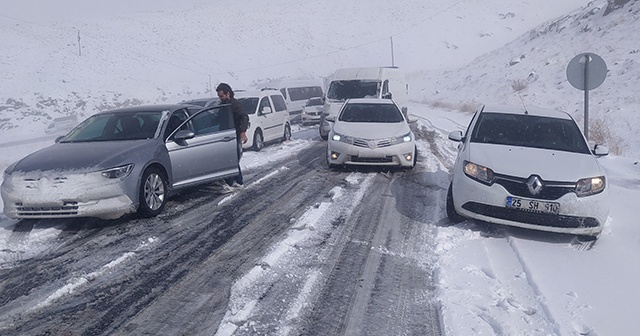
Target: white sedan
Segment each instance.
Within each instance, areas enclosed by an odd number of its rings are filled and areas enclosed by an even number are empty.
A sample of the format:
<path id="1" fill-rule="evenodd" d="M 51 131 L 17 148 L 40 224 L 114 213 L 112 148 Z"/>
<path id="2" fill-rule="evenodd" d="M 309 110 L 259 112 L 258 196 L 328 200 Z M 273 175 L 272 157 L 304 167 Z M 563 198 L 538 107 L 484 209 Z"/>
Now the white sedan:
<path id="1" fill-rule="evenodd" d="M 334 123 L 333 127 L 329 134 L 327 152 L 327 161 L 330 168 L 340 165 L 374 165 L 413 168 L 416 163 L 416 152 L 415 137 L 409 126 L 409 122 L 395 103 L 390 99 L 376 99 L 361 98 L 346 100 L 336 118 L 330 115 L 327 120 Z"/>
<path id="2" fill-rule="evenodd" d="M 457 223 L 466 217 L 494 223 L 524 228 L 594 237 L 600 234 L 609 212 L 608 193 L 605 172 L 598 162 L 596 157 L 608 155 L 608 148 L 596 144 L 592 150 L 575 121 L 567 113 L 546 109 L 500 106 L 482 106 L 475 114 L 465 134 L 457 130 L 449 134 L 449 139 L 460 142 L 459 149 L 447 198 L 447 213 L 450 220 Z"/>

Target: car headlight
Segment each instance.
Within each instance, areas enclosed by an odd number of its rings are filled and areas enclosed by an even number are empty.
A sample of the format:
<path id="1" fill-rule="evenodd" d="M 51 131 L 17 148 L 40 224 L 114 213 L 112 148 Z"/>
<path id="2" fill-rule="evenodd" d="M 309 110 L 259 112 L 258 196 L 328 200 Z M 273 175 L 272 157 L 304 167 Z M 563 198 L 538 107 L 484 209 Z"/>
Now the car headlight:
<path id="1" fill-rule="evenodd" d="M 127 165 L 121 166 L 108 169 L 101 172 L 101 175 L 106 178 L 111 179 L 123 179 L 130 174 L 133 169 L 134 165 L 135 164 L 129 164 Z"/>
<path id="2" fill-rule="evenodd" d="M 412 135 L 411 133 L 407 133 L 407 134 L 397 137 L 391 139 L 391 145 L 401 144 L 402 143 L 411 142 L 412 140 Z"/>
<path id="3" fill-rule="evenodd" d="M 494 172 L 489 168 L 468 161 L 464 161 L 463 169 L 465 174 L 469 177 L 477 181 L 488 185 L 492 185 L 494 181 Z"/>
<path id="4" fill-rule="evenodd" d="M 576 188 L 575 192 L 578 197 L 583 197 L 593 195 L 601 192 L 605 189 L 606 183 L 604 176 L 599 176 L 597 177 L 586 178 L 579 180 L 576 184 Z"/>
<path id="5" fill-rule="evenodd" d="M 332 140 L 335 141 L 343 142 L 349 144 L 353 144 L 354 140 L 354 138 L 353 137 L 344 135 L 337 133 L 334 132 L 333 137 L 332 135 Z"/>

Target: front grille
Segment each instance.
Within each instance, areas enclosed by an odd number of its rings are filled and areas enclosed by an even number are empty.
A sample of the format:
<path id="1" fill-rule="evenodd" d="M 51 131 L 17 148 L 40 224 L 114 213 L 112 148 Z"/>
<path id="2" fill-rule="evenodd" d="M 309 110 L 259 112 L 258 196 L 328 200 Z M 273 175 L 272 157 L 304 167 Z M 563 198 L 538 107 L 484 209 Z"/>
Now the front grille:
<path id="1" fill-rule="evenodd" d="M 355 146 L 374 149 L 375 148 L 380 148 L 387 147 L 391 146 L 391 139 L 387 139 L 377 140 L 371 139 L 355 138 L 353 142 L 354 147 Z"/>
<path id="2" fill-rule="evenodd" d="M 575 183 L 571 182 L 542 181 L 542 188 L 538 194 L 532 194 L 529 190 L 526 183 L 528 179 L 506 175 L 496 174 L 494 183 L 501 185 L 511 194 L 515 196 L 547 200 L 556 200 L 564 195 L 575 191 Z"/>
<path id="3" fill-rule="evenodd" d="M 485 216 L 517 222 L 548 227 L 571 228 L 586 228 L 597 227 L 598 223 L 596 219 L 591 217 L 582 217 L 531 212 L 527 212 L 514 209 L 507 208 L 488 205 L 475 202 L 467 202 L 462 207 L 467 210 Z"/>
<path id="4" fill-rule="evenodd" d="M 58 205 L 44 205 L 24 206 L 23 203 L 16 203 L 16 209 L 19 216 L 26 217 L 54 216 L 61 216 L 78 215 L 78 202 L 64 202 L 62 206 Z"/>
<path id="5" fill-rule="evenodd" d="M 392 163 L 394 158 L 389 156 L 385 157 L 379 158 L 368 157 L 364 157 L 352 156 L 351 159 L 352 162 L 367 163 Z"/>
<path id="6" fill-rule="evenodd" d="M 41 189 L 42 187 L 51 188 L 56 188 L 60 185 L 65 183 L 68 177 L 58 176 L 51 178 L 42 177 L 36 178 L 23 178 L 23 184 L 24 188 L 29 189 Z"/>

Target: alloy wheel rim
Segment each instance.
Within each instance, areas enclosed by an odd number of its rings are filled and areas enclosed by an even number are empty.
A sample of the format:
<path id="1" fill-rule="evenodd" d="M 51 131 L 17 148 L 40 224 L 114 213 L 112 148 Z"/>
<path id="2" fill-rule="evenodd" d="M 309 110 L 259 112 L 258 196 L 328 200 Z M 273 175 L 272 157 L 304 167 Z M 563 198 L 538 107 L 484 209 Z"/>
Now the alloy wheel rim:
<path id="1" fill-rule="evenodd" d="M 150 174 L 145 182 L 144 189 L 144 194 L 146 205 L 152 210 L 158 210 L 162 205 L 165 197 L 164 186 L 161 177 L 157 174 Z"/>
<path id="2" fill-rule="evenodd" d="M 256 147 L 260 149 L 263 147 L 263 143 L 262 136 L 259 134 L 258 134 L 256 142 Z"/>

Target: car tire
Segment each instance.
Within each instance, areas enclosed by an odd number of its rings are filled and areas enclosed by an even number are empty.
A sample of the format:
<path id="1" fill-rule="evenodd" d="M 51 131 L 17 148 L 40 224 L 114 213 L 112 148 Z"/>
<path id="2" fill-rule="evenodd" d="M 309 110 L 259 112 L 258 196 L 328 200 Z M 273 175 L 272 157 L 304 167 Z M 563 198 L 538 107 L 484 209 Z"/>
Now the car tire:
<path id="1" fill-rule="evenodd" d="M 464 217 L 460 215 L 456 212 L 453 199 L 452 188 L 452 183 L 450 183 L 449 187 L 447 192 L 446 207 L 447 216 L 451 222 L 456 223 L 456 224 L 461 222 L 464 221 Z"/>
<path id="2" fill-rule="evenodd" d="M 289 124 L 286 124 L 285 127 L 283 137 L 283 141 L 287 141 L 291 139 L 291 128 Z"/>
<path id="3" fill-rule="evenodd" d="M 253 138 L 253 142 L 252 149 L 257 152 L 264 148 L 264 139 L 261 131 L 259 129 L 257 130 L 256 130 Z"/>
<path id="4" fill-rule="evenodd" d="M 139 190 L 139 200 L 138 213 L 143 217 L 154 217 L 158 215 L 163 211 L 167 201 L 168 184 L 167 179 L 162 171 L 155 167 L 149 167 L 143 172 Z"/>

